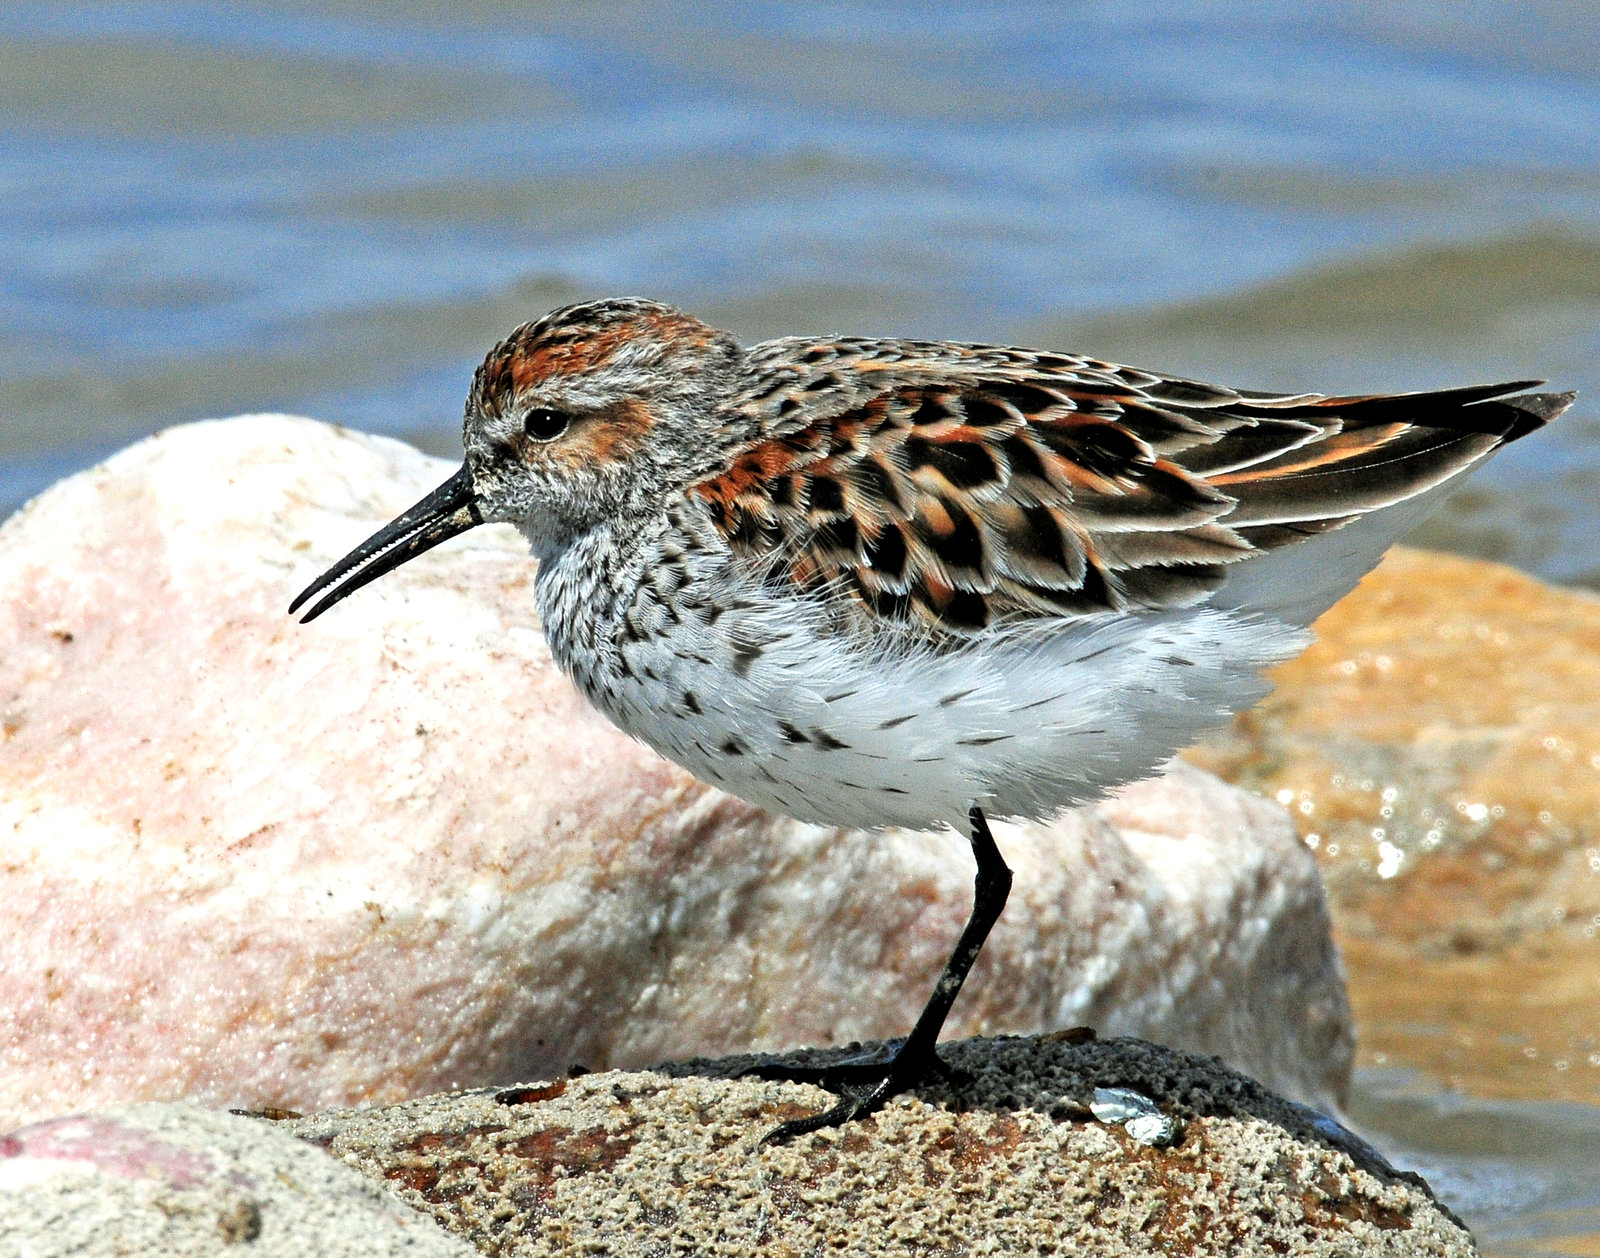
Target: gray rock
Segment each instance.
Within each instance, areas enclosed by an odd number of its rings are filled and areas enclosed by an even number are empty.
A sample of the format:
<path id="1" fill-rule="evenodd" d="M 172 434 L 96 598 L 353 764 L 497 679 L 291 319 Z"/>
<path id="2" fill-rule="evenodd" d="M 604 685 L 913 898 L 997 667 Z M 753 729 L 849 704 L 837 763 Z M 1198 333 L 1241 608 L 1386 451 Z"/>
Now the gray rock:
<path id="1" fill-rule="evenodd" d="M 1282 1098 L 1218 1062 L 1130 1039 L 1102 1040 L 1070 1032 L 1039 1038 L 974 1039 L 942 1045 L 953 1079 L 897 1099 L 872 1119 L 767 1147 L 759 1140 L 775 1123 L 825 1106 L 826 1094 L 809 1086 L 739 1076 L 776 1060 L 822 1065 L 850 1055 L 841 1048 L 776 1057 L 752 1055 L 421 1099 L 380 1110 L 332 1112 L 283 1124 L 399 1194 L 487 1253 L 524 1256 L 555 1254 L 942 1254 L 1035 1253 L 1243 1255 L 1472 1255 L 1473 1239 L 1416 1176 L 1396 1171 L 1372 1148 L 1325 1115 Z M 1173 1141 L 1154 1144 L 1127 1129 L 1156 1113 L 1171 1127 Z M 1091 1109 L 1111 1090 L 1118 1122 L 1097 1122 Z"/>
<path id="2" fill-rule="evenodd" d="M 236 1252 L 258 1258 L 342 1258 L 458 1258 L 475 1252 L 373 1183 L 270 1124 L 181 1104 L 140 1104 L 39 1123 L 0 1137 L 0 1256 L 7 1258 L 97 1258 L 121 1255 L 161 1258 Z"/>

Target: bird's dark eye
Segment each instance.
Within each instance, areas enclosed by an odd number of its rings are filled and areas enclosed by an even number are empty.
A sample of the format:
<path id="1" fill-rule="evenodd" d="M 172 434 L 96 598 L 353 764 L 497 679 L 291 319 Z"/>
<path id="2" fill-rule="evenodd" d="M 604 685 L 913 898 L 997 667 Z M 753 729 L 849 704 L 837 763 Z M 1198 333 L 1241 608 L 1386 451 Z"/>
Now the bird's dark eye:
<path id="1" fill-rule="evenodd" d="M 547 408 L 536 408 L 527 413 L 523 423 L 524 431 L 530 439 L 540 442 L 547 442 L 555 440 L 566 430 L 571 421 L 571 417 L 563 412 Z"/>

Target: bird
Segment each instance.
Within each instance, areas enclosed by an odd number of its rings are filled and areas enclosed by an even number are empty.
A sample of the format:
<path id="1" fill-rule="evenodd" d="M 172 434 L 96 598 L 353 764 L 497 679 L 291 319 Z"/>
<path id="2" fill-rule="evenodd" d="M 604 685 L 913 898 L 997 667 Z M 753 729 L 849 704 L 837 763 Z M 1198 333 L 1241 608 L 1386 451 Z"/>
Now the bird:
<path id="1" fill-rule="evenodd" d="M 1072 353 L 998 345 L 869 337 L 787 337 L 750 345 L 664 302 L 627 297 L 569 304 L 513 329 L 477 366 L 465 403 L 462 468 L 318 577 L 288 608 L 308 622 L 381 575 L 478 524 L 514 524 L 538 561 L 534 597 L 553 659 L 611 722 L 706 782 L 782 816 L 840 827 L 954 828 L 968 837 L 976 865 L 972 912 L 916 1024 L 884 1054 L 768 1074 L 820 1083 L 837 1094 L 831 1108 L 782 1123 L 763 1138 L 776 1141 L 864 1117 L 943 1066 L 935 1047 L 946 1016 L 1008 897 L 1012 878 L 987 819 L 1046 818 L 1157 771 L 1179 750 L 1270 690 L 1262 672 L 1308 645 L 1310 628 L 1461 475 L 1568 409 L 1576 394 L 1535 392 L 1542 380 L 1396 394 L 1275 393 L 1223 387 Z"/>

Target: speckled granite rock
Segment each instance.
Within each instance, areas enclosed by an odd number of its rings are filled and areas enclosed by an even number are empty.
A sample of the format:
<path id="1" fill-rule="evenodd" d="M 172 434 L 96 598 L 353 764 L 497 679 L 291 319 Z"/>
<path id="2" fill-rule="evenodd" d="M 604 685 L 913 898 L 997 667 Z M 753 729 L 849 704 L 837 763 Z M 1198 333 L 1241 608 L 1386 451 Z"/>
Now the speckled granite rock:
<path id="1" fill-rule="evenodd" d="M 1277 691 L 1225 733 L 1189 753 L 1190 759 L 1286 804 L 1322 865 L 1348 966 L 1366 1062 L 1414 1066 L 1478 1095 L 1600 1102 L 1600 1032 L 1594 1020 L 1595 991 L 1600 988 L 1600 598 L 1555 588 L 1501 565 L 1397 548 L 1358 589 L 1317 622 L 1318 644 L 1276 671 Z"/>
<path id="2" fill-rule="evenodd" d="M 0 1254 L 7 1258 L 211 1258 L 226 1251 L 267 1258 L 469 1258 L 474 1250 L 372 1183 L 283 1132 L 257 1121 L 179 1104 L 130 1105 L 37 1124 L 0 1137 Z"/>
<path id="3" fill-rule="evenodd" d="M 872 1119 L 770 1148 L 757 1142 L 774 1123 L 825 1104 L 825 1094 L 808 1086 L 736 1077 L 767 1057 L 678 1064 L 658 1072 L 610 1073 L 492 1092 L 428 1098 L 381 1110 L 331 1113 L 282 1124 L 398 1193 L 489 1255 L 714 1253 L 780 1255 L 1044 1254 L 1337 1255 L 1472 1255 L 1472 1239 L 1416 1177 L 1400 1173 L 1343 1128 L 1213 1061 L 1130 1040 L 1076 1042 L 1068 1036 L 965 1041 L 942 1046 L 958 1080 L 897 1099 Z M 1097 1088 L 1133 1088 L 1179 1120 L 1175 1144 L 1157 1148 L 1091 1116 Z"/>
<path id="4" fill-rule="evenodd" d="M 255 417 L 173 429 L 51 489 L 0 530 L 0 1124 L 131 1100 L 188 1098 L 220 1107 L 320 1109 L 593 1067 L 904 1033 L 969 911 L 972 871 L 967 843 L 947 834 L 860 834 L 778 821 L 705 787 L 606 724 L 551 665 L 532 605 L 533 564 L 511 529 L 482 528 L 404 567 L 307 627 L 284 615 L 288 598 L 329 561 L 440 480 L 446 466 L 398 443 L 285 417 Z M 995 826 L 1018 880 L 1011 902 L 951 1019 L 952 1032 L 1046 1030 L 1084 1022 L 1216 1053 L 1302 1099 L 1337 1100 L 1352 1056 L 1347 1007 L 1315 866 L 1279 809 L 1190 768 L 1047 826 Z"/>

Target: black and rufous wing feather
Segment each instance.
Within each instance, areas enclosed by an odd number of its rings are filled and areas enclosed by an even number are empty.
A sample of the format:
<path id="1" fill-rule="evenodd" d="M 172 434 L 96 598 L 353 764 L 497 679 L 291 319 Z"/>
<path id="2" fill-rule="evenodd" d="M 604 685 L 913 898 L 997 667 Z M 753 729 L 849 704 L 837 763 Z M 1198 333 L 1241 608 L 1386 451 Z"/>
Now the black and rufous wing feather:
<path id="1" fill-rule="evenodd" d="M 1414 496 L 1471 466 L 1499 445 L 1540 426 L 1570 404 L 1571 395 L 1521 393 L 1536 382 L 1389 396 L 1270 395 L 1222 389 L 1078 357 L 990 347 L 878 341 L 782 342 L 755 347 L 767 386 L 745 406 L 761 435 L 745 444 L 722 472 L 691 487 L 735 551 L 802 589 L 844 591 L 880 617 L 963 633 L 1003 621 L 1192 606 L 1217 589 L 1235 564 Z"/>

